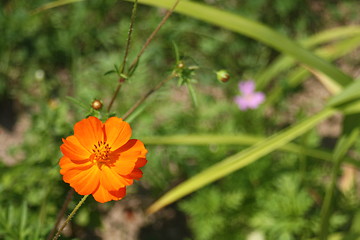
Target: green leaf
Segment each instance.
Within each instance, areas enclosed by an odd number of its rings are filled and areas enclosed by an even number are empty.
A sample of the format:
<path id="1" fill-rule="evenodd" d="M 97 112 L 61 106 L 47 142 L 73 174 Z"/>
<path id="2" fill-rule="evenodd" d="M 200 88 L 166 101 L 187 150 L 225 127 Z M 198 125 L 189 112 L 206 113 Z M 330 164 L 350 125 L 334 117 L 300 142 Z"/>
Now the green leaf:
<path id="1" fill-rule="evenodd" d="M 20 236 L 22 236 L 21 239 L 25 239 L 24 238 L 26 235 L 26 227 L 28 216 L 28 207 L 26 202 L 23 202 L 21 209 L 20 222 Z"/>
<path id="2" fill-rule="evenodd" d="M 128 70 L 128 78 L 129 78 L 133 75 L 139 64 L 139 61 L 136 61 L 135 64 L 136 65 L 134 65 L 130 68 Z"/>
<path id="3" fill-rule="evenodd" d="M 33 14 L 37 14 L 43 11 L 45 11 L 54 8 L 69 4 L 77 2 L 80 2 L 84 0 L 60 0 L 56 1 L 50 2 L 36 9 L 31 13 Z"/>
<path id="4" fill-rule="evenodd" d="M 331 60 L 336 59 L 350 52 L 359 47 L 360 43 L 360 37 L 358 34 L 357 36 L 343 40 L 327 46 L 316 49 L 315 53 L 319 56 Z M 266 86 L 264 85 L 272 79 L 277 74 L 289 68 L 295 64 L 294 60 L 289 57 L 282 57 L 272 65 L 262 74 L 257 79 L 257 81 L 260 81 L 259 89 Z M 283 77 L 288 80 L 286 80 L 286 86 L 291 87 L 295 87 L 301 83 L 305 79 L 310 75 L 306 69 L 302 67 L 298 67 L 298 68 L 292 71 L 287 76 Z M 276 101 L 280 98 L 281 94 L 285 89 L 278 87 L 272 91 L 267 94 L 266 104 L 270 104 Z M 336 89 L 340 89 L 341 87 L 337 82 L 332 79 L 327 80 L 333 87 L 334 85 Z M 312 70 L 319 73 L 317 74 L 322 74 L 314 69 Z"/>
<path id="5" fill-rule="evenodd" d="M 243 134 L 239 136 L 229 135 L 186 135 L 164 136 L 140 137 L 138 138 L 146 145 L 212 145 L 216 144 L 221 145 L 241 145 L 250 146 L 262 141 L 266 138 L 263 137 L 255 136 Z M 279 150 L 299 154 L 304 154 L 307 156 L 322 160 L 329 161 L 333 162 L 333 154 L 324 150 L 308 148 L 292 143 L 288 143 L 277 150 Z M 357 160 L 350 158 L 345 158 L 345 161 L 355 166 L 356 167 L 360 168 L 360 164 Z"/>
<path id="6" fill-rule="evenodd" d="M 77 106 L 82 108 L 86 110 L 88 110 L 90 107 L 86 105 L 82 102 L 79 100 L 75 98 L 70 96 L 66 96 L 66 99 L 73 103 Z"/>
<path id="7" fill-rule="evenodd" d="M 360 32 L 360 26 L 347 26 L 345 27 L 341 27 L 329 29 L 316 34 L 312 36 L 307 39 L 300 40 L 300 44 L 306 48 L 310 49 L 314 48 L 317 44 L 324 44 L 329 42 L 334 43 L 329 46 L 323 47 L 318 48 L 318 51 L 321 51 L 320 54 L 325 51 L 331 51 L 331 53 L 326 55 L 330 59 L 334 59 L 343 55 L 359 46 L 359 41 L 355 42 L 352 40 L 349 41 L 348 39 L 352 39 L 359 36 Z M 291 67 L 295 65 L 294 59 L 286 55 L 282 55 L 275 59 L 272 64 L 262 71 L 255 77 L 257 84 L 257 88 L 260 90 L 264 89 L 269 81 L 281 72 L 287 70 Z M 347 46 L 347 50 L 342 50 L 340 54 L 340 48 L 343 48 Z M 338 42 L 333 42 L 340 39 L 345 39 Z M 325 57 L 321 55 L 317 52 L 319 56 Z M 344 44 L 344 47 L 340 46 Z"/>
<path id="8" fill-rule="evenodd" d="M 115 73 L 116 73 L 118 72 L 114 70 L 110 70 L 106 72 L 105 71 L 104 76 L 109 75 Z"/>
<path id="9" fill-rule="evenodd" d="M 179 63 L 180 59 L 180 56 L 178 47 L 176 43 L 174 42 L 176 41 L 172 41 L 173 46 L 175 55 L 176 63 Z"/>
<path id="10" fill-rule="evenodd" d="M 315 76 L 327 90 L 328 91 L 333 95 L 337 94 L 342 91 L 342 87 L 338 85 L 335 81 L 333 81 L 323 74 L 322 73 L 315 70 L 310 67 L 305 66 L 305 68 Z"/>
<path id="11" fill-rule="evenodd" d="M 335 107 L 341 107 L 341 105 L 345 105 L 349 103 L 353 102 L 359 99 L 360 99 L 360 81 L 356 81 L 354 82 L 348 86 L 339 94 L 330 99 L 328 103 L 328 106 Z"/>
<path id="12" fill-rule="evenodd" d="M 186 85 L 190 94 L 194 107 L 197 107 L 198 106 L 198 102 L 197 98 L 196 93 L 191 83 L 187 82 L 186 81 Z"/>
<path id="13" fill-rule="evenodd" d="M 260 158 L 276 150 L 307 131 L 312 128 L 318 123 L 335 113 L 335 109 L 327 108 L 315 115 L 284 131 L 274 135 L 258 143 L 253 146 L 227 158 L 216 164 L 206 169 L 188 180 L 187 180 L 168 192 L 149 207 L 147 212 L 151 213 L 155 212 L 165 206 L 206 185 L 244 167 L 254 162 Z"/>
<path id="14" fill-rule="evenodd" d="M 244 35 L 259 41 L 291 56 L 304 64 L 308 65 L 323 73 L 341 85 L 344 86 L 348 84 L 352 81 L 352 78 L 348 76 L 330 63 L 320 58 L 304 48 L 299 44 L 280 34 L 268 27 L 258 22 L 250 20 L 241 16 L 212 7 L 190 1 L 181 1 L 175 9 L 175 12 L 181 13 L 189 16 L 227 29 Z M 171 8 L 175 1 L 171 0 L 139 0 L 139 3 L 160 7 Z M 134 0 L 126 0 L 130 2 Z"/>
<path id="15" fill-rule="evenodd" d="M 308 38 L 300 41 L 306 48 L 311 47 L 320 44 L 324 44 L 324 43 L 342 39 L 350 38 L 351 37 L 360 34 L 360 26 L 353 25 L 351 26 L 345 26 L 337 27 L 329 29 L 319 32 Z"/>
<path id="16" fill-rule="evenodd" d="M 231 156 L 208 168 L 191 178 L 180 184 L 178 186 L 171 190 L 159 199 L 148 208 L 148 213 L 152 213 L 157 211 L 167 205 L 197 190 L 202 187 L 215 181 L 256 161 L 262 157 L 282 147 L 297 137 L 303 134 L 315 126 L 316 124 L 330 116 L 336 112 L 335 108 L 327 107 L 320 112 L 287 129 L 259 142 L 256 144 L 236 154 Z M 348 111 L 350 109 L 360 110 L 360 101 L 356 101 L 344 106 L 346 107 L 333 104 L 333 106 L 341 107 L 343 111 Z M 349 86 L 345 91 L 349 89 Z M 335 103 L 339 103 L 336 100 Z"/>

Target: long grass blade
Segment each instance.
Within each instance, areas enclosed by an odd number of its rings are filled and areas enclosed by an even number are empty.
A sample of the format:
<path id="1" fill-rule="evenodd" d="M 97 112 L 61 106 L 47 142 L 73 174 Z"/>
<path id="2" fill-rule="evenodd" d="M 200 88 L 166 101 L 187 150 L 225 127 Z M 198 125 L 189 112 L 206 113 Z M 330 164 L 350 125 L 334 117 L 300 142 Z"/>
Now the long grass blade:
<path id="1" fill-rule="evenodd" d="M 56 1 L 50 2 L 46 4 L 45 4 L 38 8 L 33 11 L 32 14 L 37 14 L 43 11 L 45 11 L 54 8 L 78 2 L 85 1 L 83 0 L 60 0 Z"/>
<path id="2" fill-rule="evenodd" d="M 216 164 L 208 168 L 171 190 L 159 199 L 148 208 L 148 213 L 153 213 L 167 205 L 208 184 L 219 179 L 252 163 L 269 153 L 276 150 L 307 131 L 323 120 L 335 113 L 335 109 L 327 108 L 315 115 L 284 131 L 270 137 L 256 144 L 255 145 L 227 158 Z"/>
<path id="3" fill-rule="evenodd" d="M 338 58 L 348 53 L 358 47 L 359 47 L 360 43 L 359 39 L 360 35 L 360 26 L 351 26 L 349 27 L 344 27 L 331 29 L 320 33 L 313 36 L 308 39 L 302 40 L 300 42 L 305 48 L 309 49 L 313 49 L 315 46 L 315 44 L 325 44 L 330 42 L 334 42 L 324 47 L 318 47 L 316 50 L 316 54 L 321 57 L 326 59 L 331 60 Z M 257 88 L 261 90 L 267 86 L 271 79 L 275 77 L 282 72 L 287 70 L 295 65 L 296 61 L 292 58 L 286 55 L 281 55 L 269 66 L 258 74 L 255 78 L 257 83 Z"/>
<path id="4" fill-rule="evenodd" d="M 248 135 L 235 136 L 231 135 L 176 135 L 174 136 L 162 136 L 144 137 L 140 137 L 143 143 L 147 145 L 196 145 L 194 146 L 215 144 L 222 145 L 235 145 L 250 146 L 262 141 L 266 139 L 263 137 Z M 304 147 L 293 143 L 289 143 L 277 149 L 283 151 L 298 154 L 304 154 L 309 157 L 322 160 L 329 161 L 333 161 L 333 153 L 323 150 Z M 354 159 L 347 157 L 344 160 L 348 163 L 356 167 L 360 168 L 360 163 Z"/>

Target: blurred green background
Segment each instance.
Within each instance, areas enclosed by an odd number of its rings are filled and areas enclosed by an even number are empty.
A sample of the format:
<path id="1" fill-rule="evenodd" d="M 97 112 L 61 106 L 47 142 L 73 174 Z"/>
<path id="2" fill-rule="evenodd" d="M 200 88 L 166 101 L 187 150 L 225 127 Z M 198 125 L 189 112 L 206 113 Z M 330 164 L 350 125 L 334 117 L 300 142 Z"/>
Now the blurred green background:
<path id="1" fill-rule="evenodd" d="M 58 166 L 61 138 L 71 135 L 73 124 L 86 116 L 94 99 L 101 99 L 107 107 L 117 85 L 117 75 L 104 75 L 122 62 L 132 6 L 129 2 L 109 0 L 79 2 L 33 14 L 34 10 L 48 1 L 4 0 L 0 4 L 0 142 L 0 239 L 44 239 L 50 231 L 70 187 L 62 181 Z M 320 210 L 327 184 L 331 164 L 302 154 L 276 152 L 206 187 L 151 216 L 145 216 L 143 211 L 166 191 L 211 165 L 247 146 L 214 144 L 199 146 L 183 145 L 179 146 L 151 144 L 147 145 L 149 163 L 145 166 L 143 179 L 130 187 L 124 200 L 114 203 L 98 204 L 90 197 L 64 233 L 63 239 L 196 239 L 200 240 L 217 239 L 316 239 L 320 222 Z M 286 79 L 291 69 L 275 77 L 263 90 L 265 94 L 272 91 L 283 90 L 270 102 L 255 110 L 242 112 L 232 100 L 238 93 L 238 81 L 253 79 L 273 62 L 280 53 L 254 40 L 188 17 L 174 13 L 163 27 L 142 57 L 134 76 L 124 85 L 112 110 L 120 117 L 148 90 L 171 73 L 176 64 L 173 43 L 177 45 L 186 66 L 195 65 L 199 67 L 194 78 L 198 81 L 194 86 L 200 103 L 195 108 L 186 88 L 171 81 L 144 104 L 138 113 L 130 118 L 134 138 L 175 135 L 203 134 L 268 136 L 321 109 L 330 95 L 315 78 L 311 78 L 296 86 L 287 86 Z M 335 27 L 360 24 L 360 2 L 356 0 L 309 1 L 297 0 L 208 0 L 199 2 L 256 20 L 293 39 L 304 39 L 318 32 Z M 335 196 L 334 212 L 330 220 L 331 239 L 360 239 L 360 224 L 358 170 L 349 167 L 343 169 Z M 139 4 L 129 59 L 132 61 L 150 34 L 165 14 L 165 10 Z M 341 116 L 335 116 L 295 141 L 301 146 L 331 151 L 340 132 Z M 350 76 L 359 77 L 360 55 L 358 49 L 335 61 Z M 232 76 L 227 84 L 218 83 L 214 72 L 225 68 Z M 90 107 L 84 110 L 65 97 L 75 98 Z M 356 158 L 360 146 L 358 141 L 351 157 Z M 72 209 L 81 197 L 76 196 L 68 209 Z"/>

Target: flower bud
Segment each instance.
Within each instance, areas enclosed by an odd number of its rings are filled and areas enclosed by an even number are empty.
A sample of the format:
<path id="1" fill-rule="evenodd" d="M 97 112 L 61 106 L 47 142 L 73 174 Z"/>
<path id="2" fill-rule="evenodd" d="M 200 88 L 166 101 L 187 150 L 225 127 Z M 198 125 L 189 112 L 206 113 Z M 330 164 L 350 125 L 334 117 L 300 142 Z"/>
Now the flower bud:
<path id="1" fill-rule="evenodd" d="M 230 76 L 226 70 L 220 70 L 216 72 L 217 77 L 218 81 L 223 82 L 221 83 L 225 83 L 229 81 L 230 77 Z"/>
<path id="2" fill-rule="evenodd" d="M 92 102 L 92 104 L 91 105 L 94 110 L 100 110 L 101 109 L 103 105 L 101 101 L 96 99 Z"/>
<path id="3" fill-rule="evenodd" d="M 186 66 L 185 65 L 182 61 L 179 61 L 177 65 L 177 68 L 182 69 Z"/>

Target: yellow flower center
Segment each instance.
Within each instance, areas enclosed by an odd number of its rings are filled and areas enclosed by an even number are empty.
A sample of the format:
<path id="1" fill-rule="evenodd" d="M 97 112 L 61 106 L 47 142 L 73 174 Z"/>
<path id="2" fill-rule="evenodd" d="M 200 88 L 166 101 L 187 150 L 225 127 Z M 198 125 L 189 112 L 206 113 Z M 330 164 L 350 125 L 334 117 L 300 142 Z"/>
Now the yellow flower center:
<path id="1" fill-rule="evenodd" d="M 111 148 L 108 143 L 102 141 L 98 141 L 98 143 L 96 144 L 94 144 L 94 148 L 92 150 L 94 154 L 94 155 L 93 159 L 98 162 L 101 163 L 107 162 L 110 158 L 109 155 Z"/>

